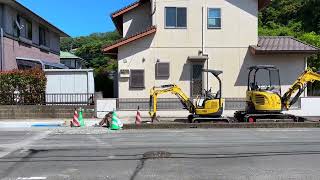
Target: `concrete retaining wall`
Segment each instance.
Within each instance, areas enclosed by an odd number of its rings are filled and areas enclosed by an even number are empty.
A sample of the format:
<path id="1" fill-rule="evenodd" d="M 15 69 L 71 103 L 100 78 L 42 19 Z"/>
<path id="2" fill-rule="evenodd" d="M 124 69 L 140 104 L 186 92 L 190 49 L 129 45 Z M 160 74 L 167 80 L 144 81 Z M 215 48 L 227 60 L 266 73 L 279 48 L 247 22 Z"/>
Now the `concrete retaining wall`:
<path id="1" fill-rule="evenodd" d="M 75 107 L 76 108 L 80 108 L 76 106 L 40 106 L 34 105 L 36 106 L 0 106 L 0 119 L 37 119 L 41 118 L 45 119 L 52 118 L 70 118 L 72 119 Z M 86 106 L 81 108 L 85 109 L 84 110 L 84 114 L 83 114 L 85 118 L 90 118 L 94 117 L 94 106 Z"/>

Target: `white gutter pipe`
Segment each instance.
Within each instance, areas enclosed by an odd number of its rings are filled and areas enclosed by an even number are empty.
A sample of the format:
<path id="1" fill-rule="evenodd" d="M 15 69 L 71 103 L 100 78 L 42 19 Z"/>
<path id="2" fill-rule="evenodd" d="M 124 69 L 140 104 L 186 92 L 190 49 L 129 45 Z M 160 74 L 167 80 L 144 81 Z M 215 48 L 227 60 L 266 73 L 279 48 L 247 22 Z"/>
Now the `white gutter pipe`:
<path id="1" fill-rule="evenodd" d="M 204 20 L 205 22 L 205 8 L 206 7 L 202 6 L 202 42 L 200 43 L 202 43 L 201 47 L 202 45 L 201 49 L 202 53 L 203 56 L 207 56 L 208 57 L 206 63 L 206 68 L 208 71 L 209 67 L 209 57 L 207 53 L 206 55 L 205 48 L 205 31 L 206 29 L 205 24 Z M 206 89 L 209 90 L 209 72 L 206 72 Z"/>

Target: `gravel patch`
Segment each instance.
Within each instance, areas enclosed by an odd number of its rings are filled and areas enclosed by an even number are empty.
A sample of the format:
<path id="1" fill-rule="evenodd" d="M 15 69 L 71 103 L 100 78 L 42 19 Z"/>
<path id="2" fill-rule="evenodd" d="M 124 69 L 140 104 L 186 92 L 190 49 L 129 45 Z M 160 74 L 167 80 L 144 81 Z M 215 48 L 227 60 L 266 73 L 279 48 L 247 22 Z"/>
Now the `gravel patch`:
<path id="1" fill-rule="evenodd" d="M 52 129 L 51 134 L 59 135 L 64 134 L 77 135 L 77 134 L 81 135 L 86 134 L 107 134 L 120 132 L 123 130 L 114 131 L 107 128 L 95 127 L 86 127 L 82 128 L 58 128 Z"/>

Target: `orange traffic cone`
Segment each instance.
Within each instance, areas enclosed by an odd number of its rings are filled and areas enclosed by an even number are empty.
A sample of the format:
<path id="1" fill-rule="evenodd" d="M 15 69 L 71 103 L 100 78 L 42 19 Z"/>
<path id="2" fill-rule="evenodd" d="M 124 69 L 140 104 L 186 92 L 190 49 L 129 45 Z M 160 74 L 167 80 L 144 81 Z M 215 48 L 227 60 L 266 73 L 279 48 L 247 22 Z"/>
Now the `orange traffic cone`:
<path id="1" fill-rule="evenodd" d="M 141 115 L 139 110 L 139 106 L 137 111 L 135 124 L 137 125 L 141 125 L 142 121 Z"/>
<path id="2" fill-rule="evenodd" d="M 70 126 L 73 127 L 80 127 L 80 124 L 78 118 L 78 113 L 76 109 L 74 113 L 73 119 L 70 123 Z"/>

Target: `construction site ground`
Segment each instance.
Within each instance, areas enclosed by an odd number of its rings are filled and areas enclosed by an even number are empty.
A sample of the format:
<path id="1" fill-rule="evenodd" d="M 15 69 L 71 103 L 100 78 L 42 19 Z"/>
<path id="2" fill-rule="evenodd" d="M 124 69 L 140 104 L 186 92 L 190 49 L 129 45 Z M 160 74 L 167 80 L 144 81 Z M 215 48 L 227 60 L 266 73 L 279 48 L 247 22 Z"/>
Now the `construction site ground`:
<path id="1" fill-rule="evenodd" d="M 100 128 L 84 128 L 80 129 L 62 128 L 55 129 L 29 128 L 4 129 L 0 128 L 0 179 L 6 180 L 17 179 L 46 179 L 50 180 L 63 179 L 128 179 L 133 180 L 156 179 L 160 180 L 175 179 L 200 179 L 209 180 L 214 179 L 229 180 L 274 179 L 278 180 L 287 179 L 305 179 L 314 180 L 319 179 L 320 154 L 319 147 L 320 129 L 301 128 L 295 129 L 196 129 L 140 130 L 112 131 Z"/>

